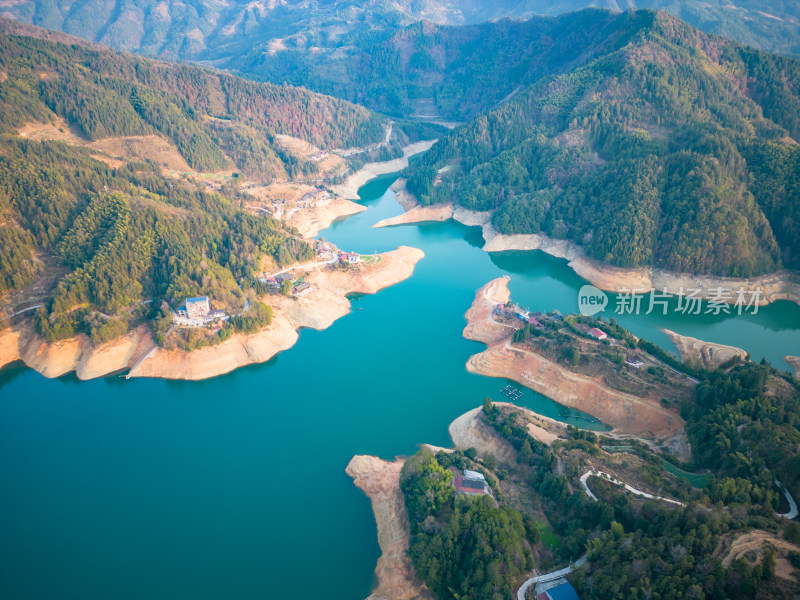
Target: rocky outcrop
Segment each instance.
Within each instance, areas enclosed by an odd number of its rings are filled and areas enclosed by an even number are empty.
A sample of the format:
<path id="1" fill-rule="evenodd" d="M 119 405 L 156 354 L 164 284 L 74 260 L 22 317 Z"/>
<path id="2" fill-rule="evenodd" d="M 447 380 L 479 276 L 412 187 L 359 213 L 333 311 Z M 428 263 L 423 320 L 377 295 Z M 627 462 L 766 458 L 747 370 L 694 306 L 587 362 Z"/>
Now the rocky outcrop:
<path id="1" fill-rule="evenodd" d="M 681 452 L 685 447 L 684 422 L 678 414 L 662 406 L 656 399 L 640 397 L 613 389 L 600 380 L 576 373 L 529 350 L 513 346 L 510 342 L 513 329 L 495 322 L 491 316 L 496 303 L 508 301 L 508 278 L 502 277 L 494 280 L 479 290 L 466 316 L 468 321 L 463 333 L 464 337 L 487 344 L 487 350 L 471 357 L 467 363 L 467 370 L 482 375 L 511 379 L 564 405 L 591 414 L 614 428 L 615 433 L 635 436 L 651 440 L 662 446 Z"/>
<path id="2" fill-rule="evenodd" d="M 66 340 L 50 343 L 37 335 L 29 322 L 24 324 L 0 331 L 0 367 L 13 361 L 20 360 L 46 377 L 56 378 L 74 370 L 80 379 L 90 379 L 129 369 L 155 346 L 148 328 L 143 326 L 133 330 L 126 335 L 96 347 L 86 335 L 80 335 Z"/>
<path id="3" fill-rule="evenodd" d="M 481 419 L 482 407 L 478 407 L 460 416 L 450 424 L 448 431 L 456 450 L 466 450 L 474 447 L 481 456 L 491 453 L 502 462 L 510 462 L 516 459 L 516 451 L 508 442 L 500 437 Z"/>
<path id="4" fill-rule="evenodd" d="M 708 369 L 715 369 L 725 362 L 736 356 L 745 359 L 748 355 L 746 351 L 736 347 L 700 340 L 696 338 L 681 335 L 668 329 L 663 329 L 676 346 L 683 361 L 693 361 Z"/>
<path id="5" fill-rule="evenodd" d="M 403 495 L 399 485 L 400 475 L 404 462 L 400 459 L 390 462 L 371 456 L 356 456 L 351 460 L 346 469 L 347 474 L 353 478 L 354 482 L 370 498 L 378 530 L 378 541 L 382 552 L 375 571 L 377 583 L 368 600 L 432 600 L 433 596 L 423 583 L 416 578 L 408 554 L 410 530 Z"/>

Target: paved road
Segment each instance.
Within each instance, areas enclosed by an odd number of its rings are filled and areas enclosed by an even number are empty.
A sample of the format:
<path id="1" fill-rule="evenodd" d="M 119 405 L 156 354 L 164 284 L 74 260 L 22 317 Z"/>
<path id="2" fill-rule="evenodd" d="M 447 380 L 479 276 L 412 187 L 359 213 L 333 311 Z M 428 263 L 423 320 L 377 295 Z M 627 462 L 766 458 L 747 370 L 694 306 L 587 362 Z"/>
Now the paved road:
<path id="1" fill-rule="evenodd" d="M 590 469 L 580 477 L 580 481 L 588 496 L 594 501 L 598 500 L 589 488 L 587 482 L 588 478 L 593 475 L 598 477 L 602 477 L 615 484 L 624 486 L 628 492 L 650 499 L 654 499 L 665 502 L 681 506 L 687 505 L 679 501 L 650 494 L 637 489 L 615 478 L 609 474 L 601 471 Z"/>
<path id="2" fill-rule="evenodd" d="M 524 582 L 517 592 L 517 600 L 525 600 L 526 595 L 528 590 L 531 586 L 541 582 L 546 582 L 555 580 L 565 576 L 584 564 L 587 560 L 587 556 L 585 554 L 576 561 L 565 568 L 545 574 L 532 577 Z"/>
<path id="3" fill-rule="evenodd" d="M 782 489 L 785 496 L 790 506 L 790 510 L 786 513 L 775 513 L 780 517 L 792 520 L 798 516 L 798 507 L 794 499 L 788 490 L 782 486 L 782 484 L 776 479 L 774 482 L 776 486 Z"/>

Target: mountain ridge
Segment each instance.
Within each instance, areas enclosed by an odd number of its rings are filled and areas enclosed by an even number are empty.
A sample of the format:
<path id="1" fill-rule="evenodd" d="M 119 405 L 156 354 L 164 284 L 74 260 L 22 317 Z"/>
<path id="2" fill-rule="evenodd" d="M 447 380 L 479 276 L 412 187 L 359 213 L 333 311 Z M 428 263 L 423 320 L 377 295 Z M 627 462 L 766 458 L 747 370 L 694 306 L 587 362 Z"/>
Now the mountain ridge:
<path id="1" fill-rule="evenodd" d="M 675 272 L 746 278 L 798 266 L 797 210 L 800 205 L 794 175 L 800 168 L 800 152 L 794 141 L 800 134 L 794 110 L 798 101 L 796 83 L 800 78 L 800 61 L 752 50 L 696 30 L 665 13 L 652 13 L 652 24 L 641 28 L 627 45 L 570 72 L 542 78 L 509 101 L 482 114 L 443 138 L 407 171 L 408 188 L 423 204 L 456 201 L 470 210 L 494 210 L 493 224 L 500 233 L 542 233 L 582 244 L 591 258 L 622 267 L 654 266 Z"/>

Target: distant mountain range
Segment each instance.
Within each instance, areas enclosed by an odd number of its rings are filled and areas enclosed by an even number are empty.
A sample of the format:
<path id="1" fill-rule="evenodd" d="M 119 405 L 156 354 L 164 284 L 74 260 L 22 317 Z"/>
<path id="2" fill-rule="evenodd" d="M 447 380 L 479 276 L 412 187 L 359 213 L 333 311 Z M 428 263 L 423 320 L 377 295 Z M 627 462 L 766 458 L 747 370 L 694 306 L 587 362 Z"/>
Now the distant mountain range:
<path id="1" fill-rule="evenodd" d="M 171 58 L 213 62 L 223 67 L 243 54 L 279 52 L 285 48 L 311 53 L 330 51 L 349 45 L 351 36 L 377 30 L 386 30 L 424 20 L 443 25 L 473 24 L 506 18 L 528 18 L 535 15 L 556 15 L 589 7 L 607 8 L 616 11 L 636 8 L 663 9 L 702 30 L 775 52 L 800 54 L 800 3 L 790 0 L 498 0 L 490 2 L 479 0 L 323 0 L 299 2 L 268 0 L 219 2 L 204 0 L 189 3 L 175 0 L 17 0 L 0 2 L 0 15 L 68 33 L 120 49 Z"/>

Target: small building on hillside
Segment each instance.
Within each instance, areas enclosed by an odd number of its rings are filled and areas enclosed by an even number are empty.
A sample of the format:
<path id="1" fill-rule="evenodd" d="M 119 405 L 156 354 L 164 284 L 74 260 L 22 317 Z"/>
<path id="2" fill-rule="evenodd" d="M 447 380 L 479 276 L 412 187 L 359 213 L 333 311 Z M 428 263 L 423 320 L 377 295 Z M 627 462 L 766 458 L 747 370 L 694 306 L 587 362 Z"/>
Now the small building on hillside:
<path id="1" fill-rule="evenodd" d="M 491 495 L 491 490 L 483 474 L 475 471 L 465 469 L 462 474 L 455 477 L 453 481 L 456 493 L 471 495 Z"/>
<path id="2" fill-rule="evenodd" d="M 324 258 L 329 258 L 333 255 L 330 246 L 325 242 L 321 241 L 317 241 L 315 245 L 315 249 L 319 257 Z"/>
<path id="3" fill-rule="evenodd" d="M 563 583 L 540 593 L 536 596 L 536 600 L 580 600 L 575 590 L 570 583 L 564 581 Z"/>
<path id="4" fill-rule="evenodd" d="M 313 285 L 307 282 L 300 282 L 293 287 L 292 294 L 297 297 L 302 297 L 309 293 L 315 289 Z"/>
<path id="5" fill-rule="evenodd" d="M 185 307 L 187 317 L 191 319 L 203 318 L 207 316 L 211 310 L 209 298 L 207 296 L 186 298 Z"/>
<path id="6" fill-rule="evenodd" d="M 357 264 L 360 260 L 360 255 L 353 253 L 342 253 L 339 257 L 340 262 L 351 264 Z"/>
<path id="7" fill-rule="evenodd" d="M 275 279 L 278 285 L 282 285 L 284 281 L 289 281 L 291 282 L 295 280 L 295 276 L 290 272 L 285 272 L 287 273 L 282 273 L 275 276 Z"/>
<path id="8" fill-rule="evenodd" d="M 588 334 L 594 338 L 600 341 L 604 340 L 608 338 L 607 334 L 601 330 L 595 327 L 588 329 Z"/>

